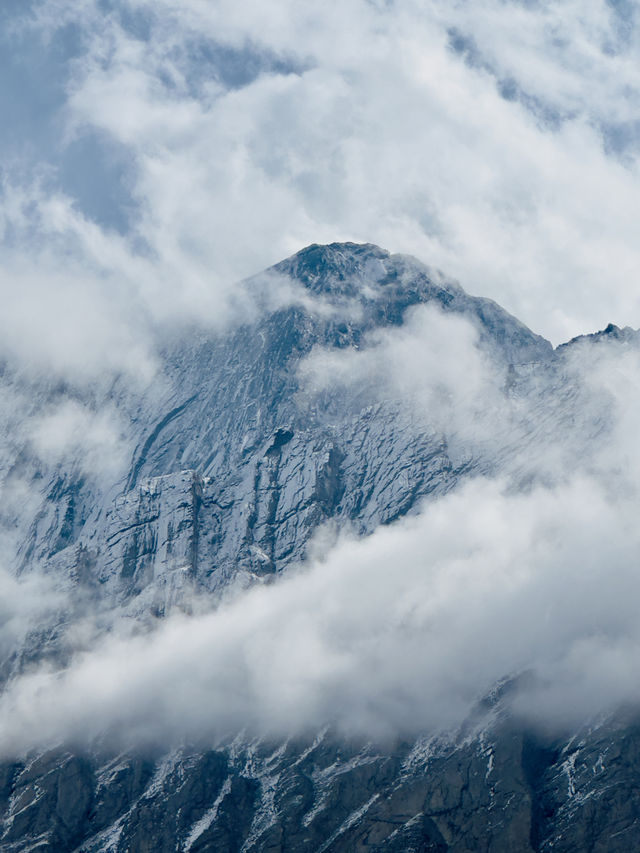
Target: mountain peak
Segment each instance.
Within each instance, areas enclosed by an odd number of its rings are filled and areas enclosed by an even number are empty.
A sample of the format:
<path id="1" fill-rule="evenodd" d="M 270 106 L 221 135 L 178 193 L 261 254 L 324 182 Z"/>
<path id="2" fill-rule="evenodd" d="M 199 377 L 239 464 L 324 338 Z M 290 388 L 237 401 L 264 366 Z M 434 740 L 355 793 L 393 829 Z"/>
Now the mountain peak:
<path id="1" fill-rule="evenodd" d="M 377 294 L 388 298 L 389 285 L 403 290 L 408 285 L 424 289 L 436 287 L 441 291 L 450 294 L 464 293 L 459 285 L 410 255 L 394 254 L 374 244 L 369 243 L 335 242 L 330 244 L 312 244 L 272 267 L 270 271 L 293 278 L 313 293 L 338 299 L 375 298 L 372 289 L 385 288 Z"/>
<path id="2" fill-rule="evenodd" d="M 598 343 L 615 341 L 619 342 L 636 343 L 640 343 L 640 334 L 639 330 L 634 330 L 631 326 L 620 327 L 610 322 L 605 328 L 593 333 L 579 335 L 558 346 L 559 350 L 579 344 L 590 343 Z"/>
<path id="3" fill-rule="evenodd" d="M 295 278 L 309 290 L 315 293 L 341 297 L 353 298 L 360 295 L 363 284 L 377 282 L 387 277 L 387 263 L 392 256 L 389 252 L 373 244 L 360 244 L 348 242 L 340 243 L 335 242 L 330 244 L 311 244 L 273 267 L 272 271 Z"/>
<path id="4" fill-rule="evenodd" d="M 362 332 L 367 328 L 402 324 L 407 309 L 422 304 L 431 303 L 450 313 L 463 314 L 476 324 L 481 334 L 491 346 L 497 345 L 505 359 L 516 363 L 541 360 L 550 356 L 552 348 L 548 341 L 533 333 L 523 324 L 491 300 L 471 296 L 456 282 L 410 255 L 393 254 L 372 243 L 337 242 L 325 245 L 312 244 L 272 267 L 268 272 L 288 277 L 316 295 L 337 305 L 346 301 L 358 301 L 362 307 Z"/>

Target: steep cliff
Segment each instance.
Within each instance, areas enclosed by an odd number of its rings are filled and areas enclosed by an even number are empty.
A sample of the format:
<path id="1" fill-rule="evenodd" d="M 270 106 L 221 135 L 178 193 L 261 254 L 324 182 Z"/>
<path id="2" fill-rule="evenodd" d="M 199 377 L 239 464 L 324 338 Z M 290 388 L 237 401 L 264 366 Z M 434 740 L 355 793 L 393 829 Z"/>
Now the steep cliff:
<path id="1" fill-rule="evenodd" d="M 587 407 L 567 369 L 567 357 L 491 301 L 467 295 L 459 286 L 409 257 L 395 256 L 370 245 L 311 246 L 242 286 L 258 307 L 223 335 L 186 328 L 159 343 L 160 375 L 152 386 L 135 390 L 121 377 L 88 402 L 96 408 L 112 405 L 127 422 L 128 463 L 114 475 L 87 471 L 80 458 L 47 465 L 19 435 L 2 453 L 4 483 L 30 482 L 31 503 L 4 513 L 9 555 L 21 577 L 41 570 L 69 594 L 2 662 L 6 679 L 46 656 L 62 664 L 71 653 L 63 627 L 89 609 L 146 624 L 236 589 L 268 582 L 305 558 L 312 535 L 326 523 L 365 535 L 406 515 L 476 475 L 510 470 L 517 484 L 531 475 L 517 458 L 524 436 L 539 448 L 547 431 L 584 426 L 579 435 L 596 435 L 606 427 L 606 407 Z M 312 735 L 274 742 L 244 734 L 212 744 L 167 744 L 121 753 L 102 741 L 75 750 L 65 746 L 19 756 L 0 767 L 1 848 L 7 851 L 261 851 L 532 851 L 636 849 L 638 731 L 632 718 L 607 718 L 569 736 L 531 731 L 511 719 L 507 688 L 481 703 L 464 725 L 448 732 L 365 742 L 341 736 L 328 727 Z M 488 357 L 513 420 L 470 439 L 464 429 L 417 415 L 402 395 L 379 393 L 374 381 L 313 383 L 304 369 L 313 353 L 361 352 L 387 330 L 402 329 L 419 306 L 434 306 L 447 316 L 465 318 L 474 330 L 474 347 Z M 39 402 L 66 399 L 68 389 L 38 384 L 32 393 Z M 5 388 L 18 388 L 22 379 L 5 369 Z"/>

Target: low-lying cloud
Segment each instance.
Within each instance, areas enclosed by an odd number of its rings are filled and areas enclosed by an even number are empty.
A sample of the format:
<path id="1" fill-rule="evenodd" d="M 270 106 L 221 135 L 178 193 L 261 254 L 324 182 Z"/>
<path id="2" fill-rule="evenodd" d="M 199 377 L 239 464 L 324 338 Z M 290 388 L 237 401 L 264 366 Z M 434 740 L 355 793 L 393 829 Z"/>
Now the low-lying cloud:
<path id="1" fill-rule="evenodd" d="M 152 633 L 134 638 L 108 637 L 80 655 L 64 672 L 36 671 L 15 681 L 0 698 L 0 748 L 5 755 L 37 745 L 46 746 L 61 740 L 81 743 L 109 729 L 126 745 L 190 738 L 218 739 L 244 728 L 256 734 L 289 735 L 332 723 L 340 733 L 373 737 L 448 729 L 459 723 L 500 678 L 533 669 L 538 679 L 522 701 L 534 721 L 571 723 L 639 698 L 640 635 L 636 604 L 639 593 L 637 499 L 612 499 L 594 480 L 579 476 L 561 487 L 514 495 L 500 481 L 478 480 L 427 507 L 420 515 L 380 529 L 366 539 L 343 537 L 318 560 L 269 586 L 252 589 L 204 616 L 173 616 Z"/>
<path id="2" fill-rule="evenodd" d="M 125 427 L 115 407 L 103 406 L 96 412 L 72 400 L 64 400 L 29 420 L 25 425 L 29 431 L 30 446 L 46 466 L 59 464 L 72 469 L 76 465 L 82 473 L 116 481 L 119 475 L 123 475 L 130 460 L 131 448 L 126 438 Z"/>
<path id="3" fill-rule="evenodd" d="M 185 738 L 213 742 L 243 729 L 253 734 L 288 736 L 332 724 L 340 734 L 380 738 L 453 729 L 503 678 L 530 675 L 511 696 L 513 710 L 534 725 L 571 726 L 640 699 L 640 633 L 636 605 L 640 591 L 636 438 L 640 410 L 638 349 L 614 343 L 575 347 L 544 386 L 545 393 L 516 398 L 516 417 L 502 424 L 492 444 L 489 425 L 515 411 L 504 386 L 495 384 L 503 374 L 477 347 L 477 332 L 468 321 L 429 308 L 416 310 L 406 327 L 375 335 L 360 352 L 320 353 L 308 376 L 327 384 L 327 357 L 336 383 L 372 381 L 381 399 L 414 406 L 416 430 L 433 428 L 432 416 L 445 399 L 448 425 L 461 425 L 473 413 L 485 452 L 500 472 L 493 477 L 477 476 L 442 498 L 425 502 L 416 514 L 358 539 L 346 531 L 320 531 L 306 563 L 270 584 L 246 590 L 188 616 L 179 612 L 136 635 L 126 621 L 114 621 L 107 633 L 77 629 L 83 645 L 63 670 L 41 666 L 12 680 L 0 698 L 0 749 L 5 755 L 62 741 L 83 744 L 107 731 L 121 745 L 164 744 Z M 428 359 L 448 354 L 447 343 L 478 361 L 463 370 Z M 418 362 L 421 374 L 394 381 Z M 66 644 L 73 645 L 73 627 Z"/>
<path id="4" fill-rule="evenodd" d="M 3 548 L 39 510 L 43 474 L 73 466 L 113 484 L 129 456 L 125 414 L 106 392 L 117 379 L 135 393 L 158 379 L 158 340 L 190 324 L 220 331 L 261 309 L 233 283 L 309 243 L 353 238 L 412 253 L 458 277 L 467 289 L 495 298 L 554 342 L 607 323 L 638 324 L 638 90 L 636 13 L 611 4 L 457 3 L 387 4 L 348 0 L 340 9 L 296 2 L 220 3 L 126 0 L 110 3 L 34 2 L 14 28 L 50 47 L 63 28 L 78 41 L 60 84 L 59 146 L 87 136 L 116 146 L 129 167 L 116 203 L 129 214 L 118 232 L 84 206 L 54 167 L 23 152 L 0 192 L 0 359 L 26 381 L 24 387 L 4 386 L 0 400 L 2 496 Z M 451 452 L 492 461 L 496 478 L 479 478 L 411 517 L 359 541 L 344 533 L 296 572 L 193 617 L 173 615 L 154 630 L 134 637 L 117 619 L 102 637 L 90 620 L 69 627 L 67 648 L 82 647 L 63 671 L 38 667 L 10 681 L 0 699 L 0 749 L 5 753 L 118 729 L 130 743 L 178 737 L 220 737 L 238 728 L 283 734 L 331 723 L 343 732 L 370 736 L 454 726 L 499 678 L 532 670 L 537 677 L 515 703 L 538 719 L 574 720 L 637 699 L 638 631 L 634 606 L 638 591 L 638 354 L 632 347 L 573 348 L 554 374 L 533 375 L 507 394 L 505 370 L 481 351 L 476 330 L 462 319 L 421 307 L 401 330 L 375 333 L 360 352 L 314 352 L 302 368 L 307 393 L 356 393 L 410 409 L 418 431 L 448 434 Z M 0 644 L 19 646 L 53 608 L 75 607 L 46 577 L 0 578 L 4 604 Z M 330 310 L 285 281 L 270 279 L 266 309 L 297 303 L 318 313 Z M 71 398 L 36 397 L 43 384 L 71 383 Z M 33 469 L 13 465 L 27 444 L 37 459 Z"/>
<path id="5" fill-rule="evenodd" d="M 444 313 L 438 305 L 424 304 L 407 311 L 402 327 L 376 329 L 366 335 L 358 349 L 339 350 L 315 347 L 299 366 L 303 397 L 340 392 L 365 404 L 392 399 L 416 417 L 416 429 L 447 435 L 449 439 L 480 444 L 499 427 L 508 428 L 516 409 L 504 395 L 507 378 L 507 364 L 495 358 L 481 343 L 479 329 L 467 316 Z"/>

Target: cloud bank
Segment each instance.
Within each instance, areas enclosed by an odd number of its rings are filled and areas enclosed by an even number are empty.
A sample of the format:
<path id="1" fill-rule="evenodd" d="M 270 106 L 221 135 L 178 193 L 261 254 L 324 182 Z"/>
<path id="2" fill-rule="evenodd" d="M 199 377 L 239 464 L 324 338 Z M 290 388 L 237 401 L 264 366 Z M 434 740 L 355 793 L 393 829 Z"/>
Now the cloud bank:
<path id="1" fill-rule="evenodd" d="M 628 4 L 527 3 L 486 0 L 482 2 L 382 3 L 355 0 L 319 8 L 307 2 L 218 3 L 126 0 L 106 2 L 34 1 L 6 14 L 7 51 L 18 86 L 28 80 L 18 55 L 35 55 L 30 65 L 48 78 L 41 126 L 21 125 L 26 144 L 13 146 L 0 193 L 1 349 L 61 371 L 149 370 L 153 360 L 153 330 L 158 323 L 197 319 L 214 327 L 228 322 L 234 283 L 309 243 L 351 239 L 411 253 L 459 278 L 470 291 L 491 296 L 553 342 L 614 322 L 640 326 L 636 281 L 640 259 L 635 230 L 639 210 L 637 16 Z M 90 195 L 80 189 L 69 158 L 93 189 Z"/>
<path id="2" fill-rule="evenodd" d="M 511 697 L 513 710 L 534 725 L 569 727 L 639 699 L 640 636 L 636 604 L 640 591 L 636 436 L 640 425 L 639 349 L 613 343 L 575 348 L 558 374 L 559 387 L 546 382 L 544 395 L 524 396 L 515 407 L 494 382 L 501 374 L 477 346 L 477 333 L 466 320 L 419 308 L 405 328 L 378 335 L 360 351 L 335 354 L 338 383 L 376 378 L 377 394 L 415 408 L 415 429 L 433 429 L 434 394 L 445 400 L 448 425 L 475 421 L 464 441 L 479 440 L 490 459 L 507 438 L 513 445 L 502 452 L 499 477 L 478 476 L 444 497 L 425 503 L 416 515 L 378 529 L 364 540 L 343 532 L 320 531 L 307 563 L 266 585 L 243 591 L 220 602 L 199 602 L 194 616 L 175 613 L 151 629 L 136 634 L 126 620 L 114 621 L 107 632 L 72 626 L 65 647 L 78 649 L 64 670 L 41 665 L 10 682 L 0 697 L 0 752 L 6 755 L 63 741 L 82 745 L 108 731 L 119 746 L 164 744 L 185 738 L 214 743 L 243 729 L 255 735 L 288 736 L 331 724 L 342 735 L 382 738 L 453 729 L 502 678 L 531 675 Z M 467 370 L 439 368 L 449 346 L 467 355 Z M 408 373 L 420 346 L 421 381 Z M 557 399 L 549 408 L 540 408 L 549 394 Z M 496 422 L 502 426 L 487 449 Z"/>
<path id="3" fill-rule="evenodd" d="M 640 325 L 638 222 L 638 27 L 634 8 L 615 3 L 432 2 L 384 3 L 355 0 L 322 6 L 285 0 L 259 2 L 36 0 L 5 16 L 7 34 L 32 55 L 42 52 L 53 83 L 46 108 L 32 110 L 40 142 L 20 146 L 19 130 L 36 140 L 33 125 L 16 123 L 19 143 L 7 145 L 0 189 L 0 359 L 36 385 L 64 381 L 81 390 L 72 403 L 2 391 L 3 475 L 19 442 L 28 442 L 46 466 L 81 458 L 91 470 L 127 455 L 119 413 L 91 405 L 92 388 L 106 389 L 117 375 L 147 388 L 157 369 L 157 342 L 165 331 L 193 322 L 224 331 L 247 308 L 234 283 L 311 242 L 351 239 L 413 254 L 459 278 L 468 290 L 492 297 L 554 342 L 607 323 Z M 134 744 L 147 738 L 220 737 L 239 726 L 280 735 L 331 722 L 344 733 L 386 734 L 453 725 L 501 677 L 533 669 L 538 679 L 521 698 L 521 711 L 559 722 L 637 699 L 637 580 L 638 360 L 634 350 L 575 350 L 550 401 L 541 386 L 530 401 L 504 395 L 504 375 L 479 351 L 474 331 L 461 320 L 418 310 L 403 331 L 375 336 L 360 353 L 315 353 L 304 367 L 315 388 L 369 384 L 414 412 L 419 430 L 455 430 L 462 445 L 499 454 L 502 478 L 480 479 L 406 520 L 357 542 L 345 534 L 294 575 L 191 618 L 173 616 L 151 633 L 133 637 L 116 623 L 102 640 L 89 631 L 68 669 L 38 668 L 11 682 L 0 698 L 0 750 L 5 753 L 117 729 Z M 3 577 L 7 647 L 25 637 L 47 611 L 51 588 L 34 577 L 27 597 L 21 582 Z M 4 487 L 2 510 L 11 523 L 33 497 L 33 487 L 18 478 Z M 275 303 L 300 301 L 300 294 L 279 282 Z M 22 415 L 25 435 L 14 436 Z"/>
<path id="4" fill-rule="evenodd" d="M 499 679 L 533 669 L 538 680 L 516 699 L 531 722 L 571 724 L 639 698 L 640 639 L 636 604 L 639 594 L 637 500 L 611 500 L 593 480 L 577 476 L 569 485 L 513 496 L 501 482 L 479 480 L 430 506 L 429 510 L 358 541 L 345 536 L 318 561 L 271 586 L 256 588 L 207 615 L 171 618 L 150 635 L 104 638 L 61 673 L 40 669 L 15 681 L 0 698 L 0 749 L 5 755 L 62 741 L 80 744 L 109 730 L 121 745 L 165 743 L 184 738 L 217 740 L 245 729 L 252 734 L 290 736 L 332 723 L 341 734 L 380 737 L 450 729 L 461 721 Z"/>

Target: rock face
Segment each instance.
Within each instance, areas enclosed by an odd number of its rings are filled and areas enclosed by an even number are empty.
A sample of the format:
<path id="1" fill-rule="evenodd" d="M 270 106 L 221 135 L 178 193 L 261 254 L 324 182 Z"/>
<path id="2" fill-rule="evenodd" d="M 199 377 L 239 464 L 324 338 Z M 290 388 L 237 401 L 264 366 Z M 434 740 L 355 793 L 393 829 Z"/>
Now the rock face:
<path id="1" fill-rule="evenodd" d="M 365 387 L 309 391 L 301 380 L 300 363 L 318 346 L 331 351 L 361 348 L 373 331 L 401 327 L 412 309 L 424 303 L 471 320 L 480 345 L 503 371 L 505 393 L 540 395 L 540 430 L 544 430 L 546 388 L 562 384 L 564 356 L 490 300 L 476 298 L 414 260 L 369 245 L 335 244 L 310 247 L 245 285 L 264 305 L 257 318 L 220 337 L 197 332 L 165 341 L 161 349 L 162 381 L 135 394 L 121 379 L 108 391 L 108 399 L 129 422 L 130 461 L 114 481 L 88 477 L 75 462 L 45 466 L 22 445 L 3 451 L 2 482 L 10 484 L 18 477 L 37 484 L 41 500 L 4 524 L 14 532 L 16 570 L 24 574 L 41 567 L 90 600 L 143 621 L 158 618 L 203 596 L 265 580 L 304 558 L 311 535 L 325 522 L 349 527 L 364 535 L 415 510 L 421 501 L 444 494 L 469 475 L 498 470 L 509 446 L 487 454 L 439 430 L 424 429 L 396 399 L 378 399 Z M 0 849 L 7 851 L 384 851 L 629 851 L 637 848 L 639 730 L 631 719 L 610 721 L 566 739 L 540 739 L 516 726 L 497 698 L 459 730 L 444 736 L 381 745 L 342 741 L 326 729 L 307 741 L 263 742 L 241 736 L 210 749 L 190 747 L 115 755 L 99 745 L 75 754 L 61 748 L 0 766 Z M 65 656 L 56 639 L 57 613 L 41 633 L 31 635 L 2 661 L 5 679 L 41 655 Z M 572 424 L 580 407 L 578 391 L 569 387 L 560 397 Z M 283 281 L 295 287 L 284 308 L 269 304 L 269 295 Z M 66 389 L 40 388 L 41 399 L 64 397 Z M 625 343 L 631 333 L 602 333 Z M 7 388 L 18 380 L 6 373 Z M 602 428 L 596 412 L 592 429 Z"/>
<path id="2" fill-rule="evenodd" d="M 390 255 L 376 247 L 347 245 L 308 248 L 247 285 L 260 293 L 285 276 L 296 283 L 305 299 L 314 298 L 310 309 L 296 305 L 271 311 L 222 338 L 194 334 L 163 347 L 163 384 L 137 396 L 117 386 L 109 394 L 131 421 L 132 459 L 123 480 L 101 495 L 71 469 L 40 473 L 44 500 L 18 550 L 23 572 L 36 558 L 66 566 L 79 559 L 92 565 L 91 576 L 117 601 L 149 593 L 150 585 L 176 583 L 167 576 L 173 571 L 212 590 L 242 573 L 275 573 L 302 556 L 310 534 L 326 519 L 351 522 L 363 534 L 410 511 L 423 496 L 449 490 L 463 473 L 487 463 L 460 452 L 453 456 L 442 433 L 428 433 L 411 424 L 411 415 L 396 404 L 379 400 L 362 388 L 301 397 L 299 364 L 317 346 L 334 349 L 357 348 L 368 332 L 402 325 L 406 313 L 420 304 L 435 304 L 445 312 L 463 315 L 475 323 L 481 342 L 502 360 L 506 378 L 509 366 L 553 360 L 553 348 L 489 300 L 470 297 L 411 258 Z"/>
<path id="3" fill-rule="evenodd" d="M 325 731 L 311 742 L 255 743 L 239 741 L 213 751 L 176 750 L 166 756 L 77 756 L 58 751 L 3 768 L 1 804 L 4 812 L 3 850 L 162 851 L 237 851 L 241 850 L 414 851 L 618 851 L 638 849 L 635 833 L 638 809 L 637 757 L 640 741 L 638 726 L 606 727 L 567 743 L 541 743 L 503 721 L 490 729 L 451 741 L 421 740 L 379 748 L 367 744 L 338 743 Z"/>

